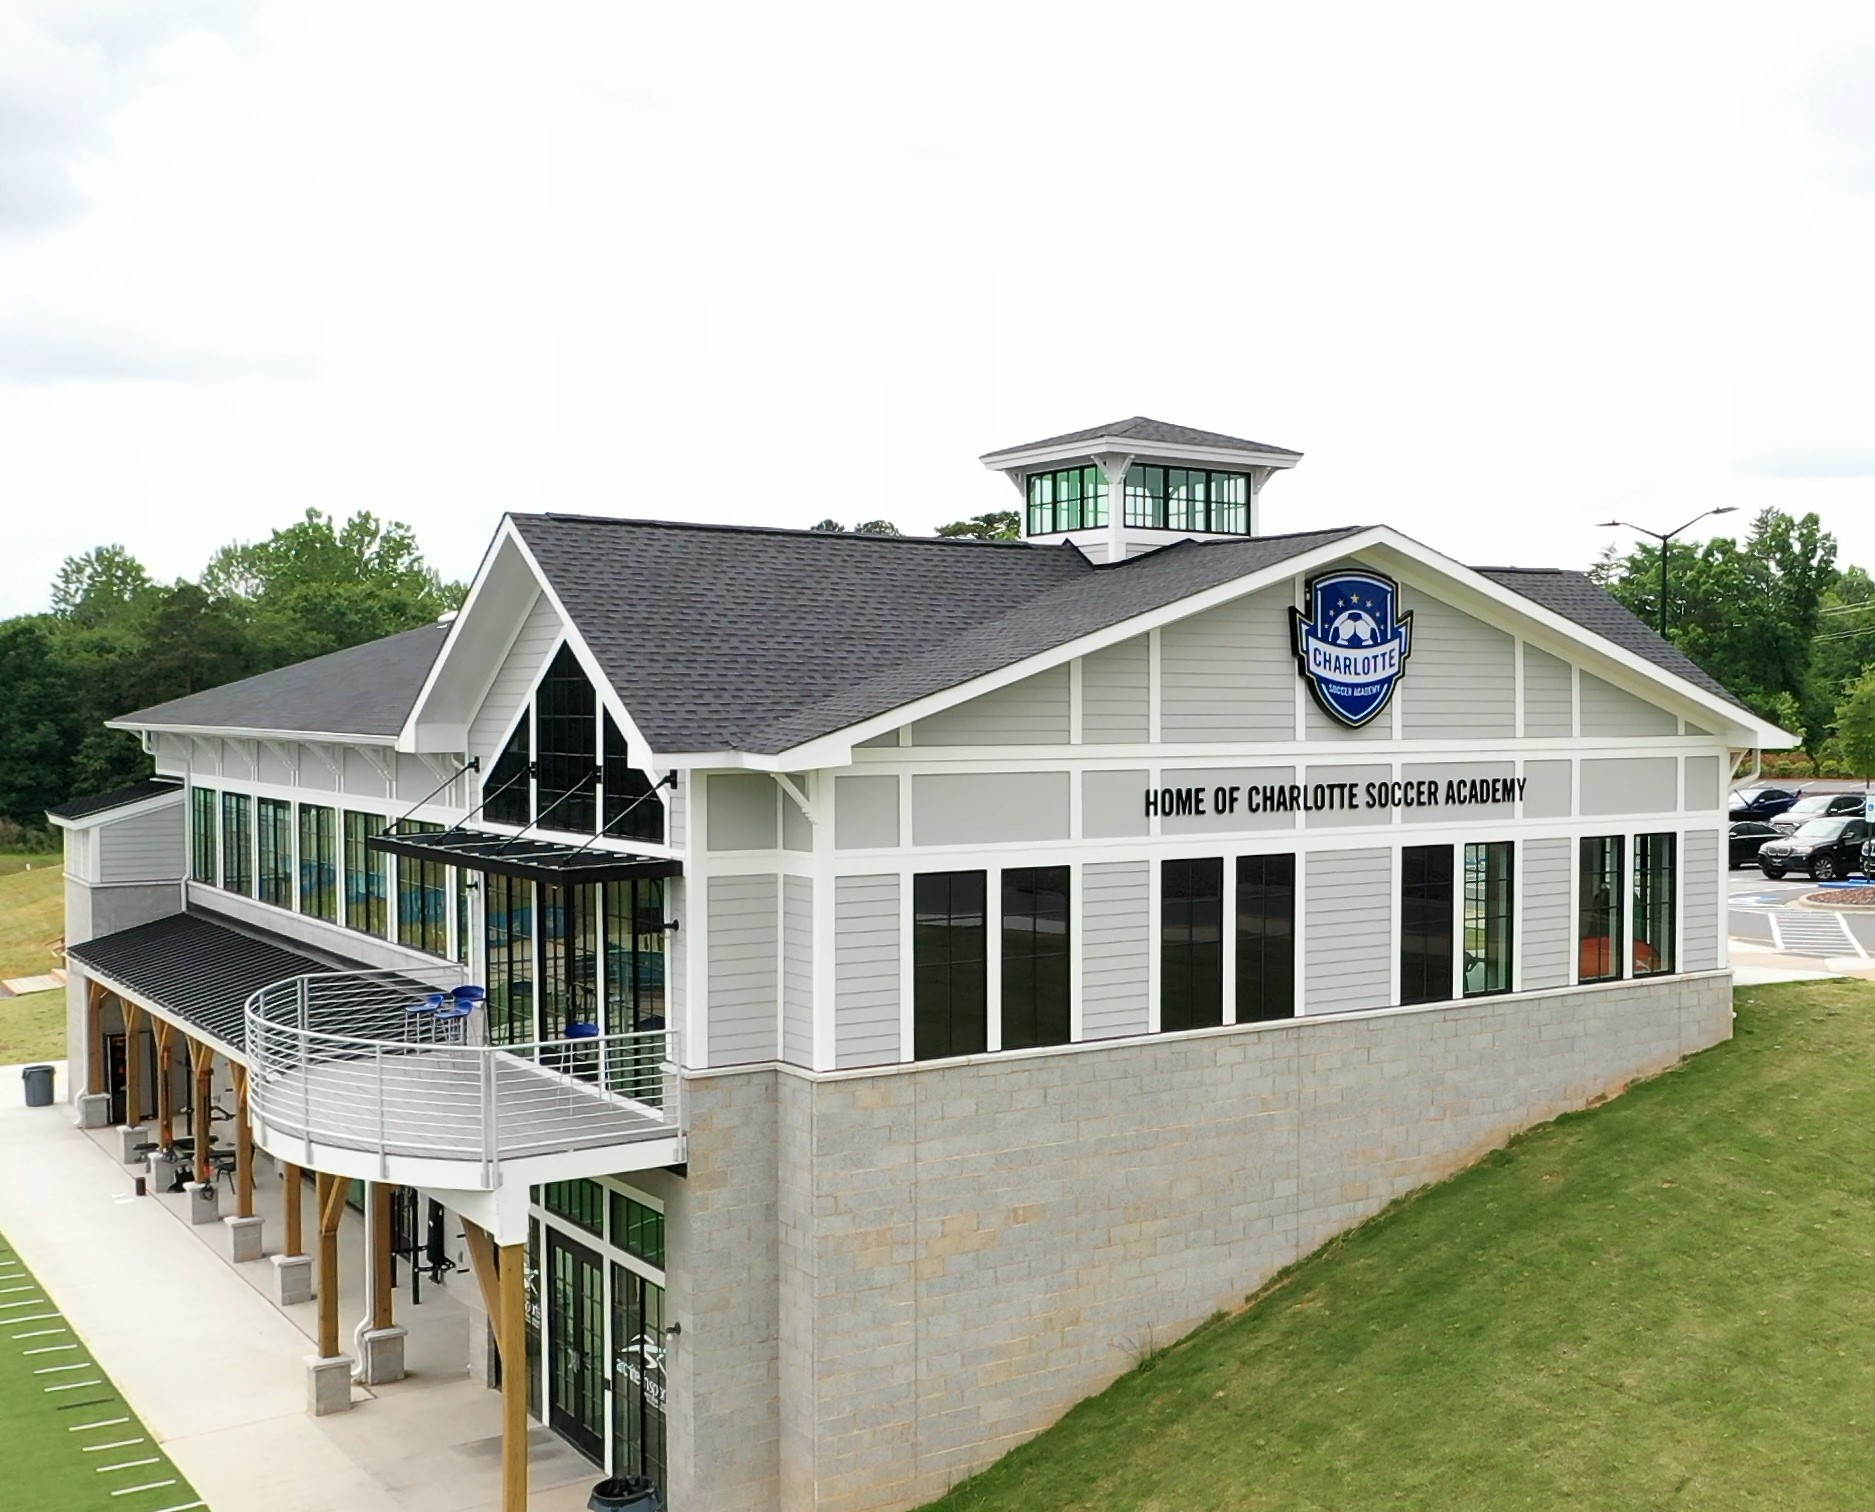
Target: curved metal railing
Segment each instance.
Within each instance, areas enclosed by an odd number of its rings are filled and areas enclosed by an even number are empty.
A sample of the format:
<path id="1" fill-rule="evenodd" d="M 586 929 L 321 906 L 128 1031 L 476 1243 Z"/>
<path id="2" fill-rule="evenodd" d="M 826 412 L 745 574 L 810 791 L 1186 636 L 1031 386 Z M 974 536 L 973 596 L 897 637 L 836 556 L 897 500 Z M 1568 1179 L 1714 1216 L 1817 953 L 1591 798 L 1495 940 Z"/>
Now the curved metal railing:
<path id="1" fill-rule="evenodd" d="M 439 964 L 440 985 L 393 971 L 331 972 L 290 978 L 261 989 L 246 1004 L 246 1030 L 252 1111 L 271 1132 L 308 1143 L 375 1152 L 382 1166 L 395 1156 L 473 1162 L 482 1167 L 480 1185 L 493 1186 L 500 1161 L 670 1136 L 681 1131 L 681 1087 L 671 1031 L 657 1030 L 490 1045 L 480 1010 L 455 1018 L 434 1011 L 439 985 L 454 990 L 459 974 Z"/>

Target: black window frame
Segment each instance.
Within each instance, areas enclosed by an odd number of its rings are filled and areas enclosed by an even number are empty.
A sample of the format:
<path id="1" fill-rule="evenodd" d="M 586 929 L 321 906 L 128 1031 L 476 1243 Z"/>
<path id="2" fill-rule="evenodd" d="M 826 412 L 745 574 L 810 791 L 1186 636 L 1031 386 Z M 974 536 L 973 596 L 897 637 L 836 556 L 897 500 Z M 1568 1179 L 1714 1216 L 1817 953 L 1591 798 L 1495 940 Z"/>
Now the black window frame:
<path id="1" fill-rule="evenodd" d="M 1250 535 L 1255 489 L 1250 473 L 1207 468 L 1135 463 L 1129 467 L 1124 486 L 1124 521 L 1129 528 L 1190 531 L 1208 534 Z M 1175 480 L 1185 489 L 1181 506 L 1184 515 L 1179 523 L 1172 523 Z"/>
<path id="2" fill-rule="evenodd" d="M 610 1195 L 611 1244 L 662 1271 L 666 1265 L 665 1215 L 629 1194 L 612 1189 Z"/>
<path id="3" fill-rule="evenodd" d="M 648 774 L 630 763 L 626 741 L 610 711 L 603 712 L 603 746 L 601 766 L 602 805 L 602 833 L 611 838 L 640 840 L 660 844 L 665 842 L 665 806 Z"/>
<path id="4" fill-rule="evenodd" d="M 294 905 L 294 838 L 293 803 L 289 800 L 262 796 L 255 800 L 256 898 L 271 906 L 292 909 Z"/>
<path id="5" fill-rule="evenodd" d="M 1223 1024 L 1223 857 L 1219 857 L 1165 858 L 1160 865 L 1159 941 L 1160 945 L 1159 1032 L 1181 1032 Z"/>
<path id="6" fill-rule="evenodd" d="M 1466 842 L 1463 866 L 1463 918 L 1461 945 L 1465 955 L 1461 978 L 1465 999 L 1499 995 L 1514 991 L 1515 951 L 1516 845 L 1512 841 Z M 1482 984 L 1474 989 L 1470 980 L 1473 960 L 1482 968 Z M 1474 954 L 1474 929 L 1479 950 Z"/>
<path id="7" fill-rule="evenodd" d="M 218 791 L 193 785 L 190 790 L 190 880 L 208 885 L 219 885 L 219 843 L 220 833 Z"/>
<path id="8" fill-rule="evenodd" d="M 589 1178 L 571 1178 L 547 1183 L 537 1189 L 537 1200 L 543 1209 L 579 1229 L 604 1240 L 608 1190 L 597 1181 Z"/>
<path id="9" fill-rule="evenodd" d="M 1673 831 L 1637 833 L 1633 838 L 1632 899 L 1633 938 L 1629 949 L 1633 976 L 1637 978 L 1675 974 L 1678 964 L 1678 835 Z M 1641 958 L 1643 945 L 1653 952 L 1654 964 L 1644 964 Z"/>
<path id="10" fill-rule="evenodd" d="M 1005 868 L 1000 873 L 1000 947 L 1001 951 L 1000 1046 L 1003 1050 L 1036 1048 L 1071 1043 L 1072 957 L 1071 920 L 1072 867 L 1060 866 Z"/>
<path id="11" fill-rule="evenodd" d="M 223 890 L 251 897 L 254 892 L 254 859 L 252 798 L 249 794 L 224 791 L 221 796 L 221 886 Z"/>
<path id="12" fill-rule="evenodd" d="M 1095 464 L 1028 474 L 1025 478 L 1026 534 L 1033 536 L 1106 527 L 1109 489 L 1103 470 Z"/>
<path id="13" fill-rule="evenodd" d="M 485 964 L 487 1000 L 486 1013 L 490 1044 L 530 1043 L 539 1037 L 535 994 L 534 923 L 536 909 L 535 882 L 494 872 L 483 876 Z"/>
<path id="14" fill-rule="evenodd" d="M 987 870 L 915 873 L 913 880 L 913 1059 L 926 1060 L 987 1052 L 988 1044 L 988 955 Z"/>
<path id="15" fill-rule="evenodd" d="M 452 908 L 449 867 L 445 862 L 402 855 L 397 858 L 396 897 L 396 938 L 401 945 L 443 958 L 449 958 L 449 920 Z M 398 823 L 399 834 L 417 835 L 441 833 L 445 827 L 438 823 L 405 820 Z"/>
<path id="16" fill-rule="evenodd" d="M 1295 944 L 1296 898 L 1296 855 L 1292 852 L 1243 854 L 1236 858 L 1234 917 L 1236 939 L 1235 1022 L 1246 1023 L 1290 1018 L 1296 1015 Z"/>
<path id="17" fill-rule="evenodd" d="M 562 642 L 536 688 L 533 702 L 535 799 L 534 822 L 544 829 L 568 833 L 589 834 L 597 832 L 600 733 L 598 694 L 568 642 Z"/>
<path id="18" fill-rule="evenodd" d="M 1578 863 L 1576 950 L 1577 982 L 1583 984 L 1621 980 L 1627 975 L 1628 951 L 1626 940 L 1626 839 L 1625 835 L 1581 836 L 1578 845 Z M 1587 970 L 1587 948 L 1592 940 L 1607 940 L 1607 947 L 1599 953 L 1604 970 L 1598 973 Z"/>
<path id="19" fill-rule="evenodd" d="M 342 922 L 346 928 L 382 939 L 391 938 L 390 856 L 385 852 L 368 848 L 367 837 L 385 832 L 389 822 L 383 814 L 345 809 L 341 817 L 343 877 Z"/>
<path id="20" fill-rule="evenodd" d="M 531 703 L 492 764 L 482 785 L 483 803 L 480 816 L 489 823 L 526 826 L 533 817 L 531 738 L 533 715 Z"/>
<path id="21" fill-rule="evenodd" d="M 299 893 L 298 910 L 303 915 L 334 923 L 338 922 L 338 877 L 337 818 L 335 808 L 329 805 L 299 804 L 297 817 Z"/>
<path id="22" fill-rule="evenodd" d="M 1455 998 L 1457 885 L 1455 847 L 1449 843 L 1401 847 L 1399 899 L 1400 919 L 1399 976 L 1399 1001 L 1402 1006 L 1451 1001 Z"/>

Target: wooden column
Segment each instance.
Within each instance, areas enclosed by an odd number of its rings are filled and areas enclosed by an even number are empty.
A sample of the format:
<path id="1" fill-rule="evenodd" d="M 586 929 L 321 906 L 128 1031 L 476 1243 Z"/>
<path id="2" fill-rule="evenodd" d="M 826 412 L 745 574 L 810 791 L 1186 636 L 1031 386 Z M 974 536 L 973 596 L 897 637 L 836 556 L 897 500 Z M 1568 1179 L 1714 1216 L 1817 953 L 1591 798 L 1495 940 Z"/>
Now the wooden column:
<path id="1" fill-rule="evenodd" d="M 103 1004 L 107 990 L 95 981 L 87 981 L 86 1038 L 87 1053 L 86 1088 L 88 1094 L 101 1094 L 107 1090 L 103 1026 Z"/>
<path id="2" fill-rule="evenodd" d="M 368 1199 L 372 1205 L 373 1253 L 371 1309 L 372 1327 L 375 1331 L 393 1327 L 392 1253 L 392 1199 L 395 1188 L 390 1183 L 374 1182 L 368 1185 Z"/>
<path id="3" fill-rule="evenodd" d="M 318 1349 L 321 1358 L 335 1358 L 339 1353 L 339 1231 L 349 1183 L 343 1178 L 321 1172 L 315 1176 L 316 1211 L 318 1235 L 317 1280 Z"/>
<path id="4" fill-rule="evenodd" d="M 235 1098 L 235 1166 L 236 1217 L 254 1218 L 253 1144 L 248 1095 L 249 1078 L 247 1066 L 231 1060 L 230 1066 Z"/>
<path id="5" fill-rule="evenodd" d="M 125 1052 L 126 1126 L 135 1127 L 142 1123 L 142 1059 L 139 1040 L 143 1015 L 141 1009 L 127 999 L 121 1000 L 125 1027 Z"/>
<path id="6" fill-rule="evenodd" d="M 303 1174 L 300 1166 L 284 1162 L 281 1168 L 284 1217 L 284 1256 L 292 1258 L 304 1255 L 302 1212 L 303 1200 Z"/>
<path id="7" fill-rule="evenodd" d="M 215 1055 L 211 1047 L 203 1042 L 191 1041 L 191 1054 L 194 1076 L 193 1099 L 193 1123 L 195 1179 L 199 1184 L 212 1181 L 213 1171 L 210 1159 L 212 1092 L 212 1081 Z"/>
<path id="8" fill-rule="evenodd" d="M 158 1085 L 157 1090 L 158 1144 L 166 1150 L 173 1142 L 172 1073 L 172 1043 L 175 1029 L 168 1020 L 152 1015 L 153 1030 L 157 1054 Z"/>
<path id="9" fill-rule="evenodd" d="M 502 1512 L 526 1512 L 528 1489 L 527 1405 L 528 1390 L 525 1337 L 525 1244 L 501 1246 L 499 1269 L 500 1316 L 499 1332 L 503 1369 L 502 1392 Z"/>

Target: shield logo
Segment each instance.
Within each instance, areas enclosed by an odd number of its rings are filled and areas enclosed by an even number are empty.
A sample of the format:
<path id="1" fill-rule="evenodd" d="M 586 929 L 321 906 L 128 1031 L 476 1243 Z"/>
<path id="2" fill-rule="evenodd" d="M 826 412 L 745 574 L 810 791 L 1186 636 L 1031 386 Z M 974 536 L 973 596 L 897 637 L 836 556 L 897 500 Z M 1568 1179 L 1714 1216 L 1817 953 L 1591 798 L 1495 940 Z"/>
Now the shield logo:
<path id="1" fill-rule="evenodd" d="M 1292 610 L 1294 654 L 1320 708 L 1349 728 L 1365 725 L 1386 708 L 1410 656 L 1412 614 L 1398 612 L 1398 584 L 1380 573 L 1362 569 L 1348 569 L 1318 576 L 1307 583 L 1309 611 Z"/>

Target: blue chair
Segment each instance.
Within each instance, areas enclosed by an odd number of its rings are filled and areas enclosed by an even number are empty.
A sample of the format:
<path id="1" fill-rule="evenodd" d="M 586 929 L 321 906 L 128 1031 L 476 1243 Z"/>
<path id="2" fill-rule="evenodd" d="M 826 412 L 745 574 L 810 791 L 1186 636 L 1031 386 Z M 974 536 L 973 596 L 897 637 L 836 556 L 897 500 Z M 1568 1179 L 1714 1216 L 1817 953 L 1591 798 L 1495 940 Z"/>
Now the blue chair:
<path id="1" fill-rule="evenodd" d="M 431 993 L 422 1001 L 409 1005 L 406 1009 L 407 1025 L 407 1038 L 414 1043 L 432 1043 L 436 1036 L 436 1024 L 446 1001 L 445 993 Z"/>

